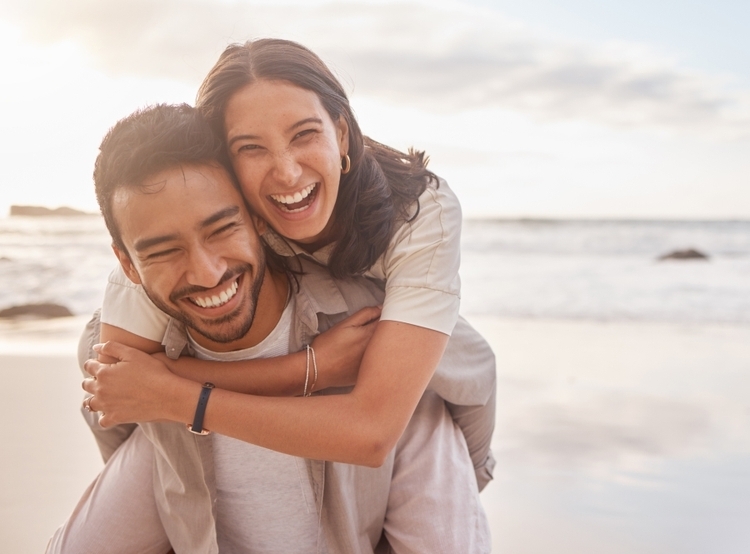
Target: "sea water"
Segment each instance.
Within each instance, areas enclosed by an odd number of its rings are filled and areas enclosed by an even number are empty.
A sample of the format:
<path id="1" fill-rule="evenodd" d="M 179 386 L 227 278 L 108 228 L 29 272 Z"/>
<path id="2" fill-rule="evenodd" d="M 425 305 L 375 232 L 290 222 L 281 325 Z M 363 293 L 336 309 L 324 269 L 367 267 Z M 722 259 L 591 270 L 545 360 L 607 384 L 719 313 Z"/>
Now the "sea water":
<path id="1" fill-rule="evenodd" d="M 750 324 L 750 221 L 591 221 L 569 220 L 469 220 L 464 223 L 462 239 L 462 312 L 469 317 L 479 315 L 607 321 L 642 321 Z M 97 216 L 79 217 L 9 217 L 0 220 L 0 309 L 24 303 L 53 302 L 67 306 L 74 314 L 87 315 L 100 306 L 107 276 L 116 263 L 103 220 Z M 673 250 L 695 248 L 708 256 L 707 260 L 661 261 L 657 258 Z"/>

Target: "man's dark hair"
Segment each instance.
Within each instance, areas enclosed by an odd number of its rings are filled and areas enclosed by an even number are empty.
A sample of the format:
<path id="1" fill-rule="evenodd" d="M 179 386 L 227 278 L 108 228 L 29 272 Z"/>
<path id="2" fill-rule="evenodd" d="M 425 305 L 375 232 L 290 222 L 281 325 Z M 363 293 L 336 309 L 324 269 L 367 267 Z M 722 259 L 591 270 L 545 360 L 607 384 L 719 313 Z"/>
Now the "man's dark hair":
<path id="1" fill-rule="evenodd" d="M 101 143 L 93 174 L 97 199 L 115 247 L 127 253 L 112 211 L 112 200 L 117 190 L 123 187 L 141 188 L 148 177 L 165 170 L 185 164 L 219 164 L 225 168 L 236 186 L 236 181 L 222 141 L 217 137 L 208 123 L 198 110 L 186 104 L 173 105 L 159 104 L 141 109 L 119 121 L 109 131 Z"/>

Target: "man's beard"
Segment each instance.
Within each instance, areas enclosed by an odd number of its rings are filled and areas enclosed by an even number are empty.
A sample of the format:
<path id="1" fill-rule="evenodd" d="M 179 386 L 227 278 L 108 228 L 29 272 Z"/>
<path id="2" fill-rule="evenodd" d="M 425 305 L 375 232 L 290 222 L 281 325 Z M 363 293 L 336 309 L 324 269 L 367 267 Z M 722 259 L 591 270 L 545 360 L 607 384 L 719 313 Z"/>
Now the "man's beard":
<path id="1" fill-rule="evenodd" d="M 264 279 L 266 266 L 265 257 L 261 256 L 255 268 L 249 264 L 243 264 L 228 269 L 216 286 L 234 279 L 239 275 L 244 274 L 242 285 L 247 288 L 246 282 L 251 274 L 254 278 L 249 287 L 249 294 L 235 310 L 219 318 L 205 319 L 187 313 L 178 309 L 181 299 L 209 289 L 197 286 L 188 286 L 172 292 L 170 296 L 171 305 L 166 303 L 144 285 L 144 290 L 149 298 L 158 308 L 171 317 L 183 323 L 186 327 L 195 331 L 213 342 L 222 343 L 229 343 L 243 338 L 249 331 L 253 323 L 259 295 Z M 249 308 L 244 306 L 249 302 Z M 238 290 L 237 295 L 243 292 Z"/>

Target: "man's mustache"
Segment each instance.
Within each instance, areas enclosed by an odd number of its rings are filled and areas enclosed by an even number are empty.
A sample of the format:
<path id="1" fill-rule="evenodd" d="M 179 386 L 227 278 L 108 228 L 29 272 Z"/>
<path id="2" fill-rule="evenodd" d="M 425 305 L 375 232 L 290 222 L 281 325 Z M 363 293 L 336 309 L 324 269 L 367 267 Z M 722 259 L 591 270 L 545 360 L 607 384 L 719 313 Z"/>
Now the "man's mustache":
<path id="1" fill-rule="evenodd" d="M 208 288 L 195 285 L 191 285 L 183 287 L 174 291 L 170 294 L 169 298 L 172 303 L 176 303 L 183 298 L 215 288 L 226 282 L 234 279 L 239 275 L 252 270 L 252 266 L 249 264 L 244 264 L 232 268 L 228 268 L 217 284 L 212 287 Z"/>

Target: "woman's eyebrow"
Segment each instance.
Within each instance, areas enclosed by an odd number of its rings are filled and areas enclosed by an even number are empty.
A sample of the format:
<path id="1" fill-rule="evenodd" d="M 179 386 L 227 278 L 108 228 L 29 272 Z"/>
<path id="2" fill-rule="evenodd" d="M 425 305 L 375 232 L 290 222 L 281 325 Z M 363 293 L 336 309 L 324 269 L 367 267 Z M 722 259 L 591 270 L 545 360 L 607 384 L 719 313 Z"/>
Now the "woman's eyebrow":
<path id="1" fill-rule="evenodd" d="M 287 130 L 287 132 L 292 131 L 301 126 L 303 126 L 309 123 L 314 123 L 321 124 L 324 122 L 320 118 L 314 117 L 310 117 L 299 121 L 290 126 Z"/>
<path id="2" fill-rule="evenodd" d="M 236 141 L 243 140 L 256 140 L 260 138 L 259 136 L 255 135 L 238 135 L 233 137 L 228 141 L 227 146 L 227 147 L 231 147 Z"/>

